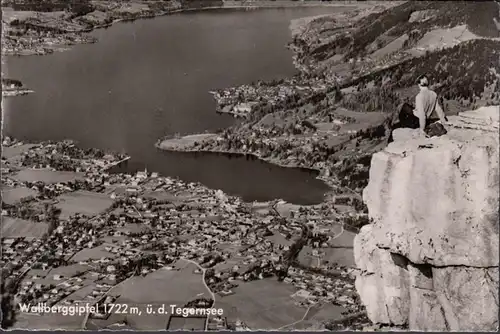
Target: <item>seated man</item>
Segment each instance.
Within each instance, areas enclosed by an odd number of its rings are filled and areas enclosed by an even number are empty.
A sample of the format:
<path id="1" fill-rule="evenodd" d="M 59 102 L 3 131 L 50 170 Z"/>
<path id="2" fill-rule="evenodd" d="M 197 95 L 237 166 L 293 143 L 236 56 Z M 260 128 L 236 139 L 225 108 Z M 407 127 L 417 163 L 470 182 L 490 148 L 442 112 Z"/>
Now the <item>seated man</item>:
<path id="1" fill-rule="evenodd" d="M 420 91 L 415 99 L 415 106 L 414 110 L 409 104 L 404 103 L 400 109 L 399 113 L 398 122 L 392 126 L 389 142 L 393 142 L 392 135 L 392 131 L 396 128 L 406 128 L 419 129 L 423 135 L 441 135 L 447 132 L 441 124 L 432 126 L 430 125 L 436 123 L 436 119 L 431 119 L 431 116 L 435 110 L 441 123 L 445 123 L 447 119 L 440 104 L 436 93 L 428 88 L 429 84 L 428 78 L 424 75 L 419 77 L 417 81 Z"/>

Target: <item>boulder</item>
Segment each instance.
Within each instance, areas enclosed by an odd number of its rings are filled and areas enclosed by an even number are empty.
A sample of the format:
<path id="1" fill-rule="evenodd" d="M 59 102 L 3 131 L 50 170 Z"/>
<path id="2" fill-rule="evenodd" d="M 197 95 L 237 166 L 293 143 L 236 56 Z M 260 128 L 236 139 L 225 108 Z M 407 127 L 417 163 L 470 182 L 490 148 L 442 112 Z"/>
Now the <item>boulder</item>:
<path id="1" fill-rule="evenodd" d="M 417 328 L 424 331 L 447 331 L 448 329 L 443 309 L 438 300 L 436 292 L 434 290 L 434 283 L 432 275 L 432 267 L 428 265 L 417 265 L 409 263 L 408 267 L 410 283 L 409 286 L 410 304 L 414 306 L 409 314 L 409 328 Z"/>
<path id="2" fill-rule="evenodd" d="M 374 323 L 402 325 L 408 322 L 409 306 L 409 301 L 408 272 L 406 268 L 406 263 L 399 263 L 397 256 L 384 249 L 378 248 L 371 237 L 370 231 L 371 225 L 367 225 L 361 231 L 356 238 L 358 243 L 354 254 L 356 263 L 358 267 L 362 272 L 356 279 L 355 284 L 357 290 L 362 300 L 365 304 L 368 316 Z"/>
<path id="3" fill-rule="evenodd" d="M 398 128 L 392 131 L 392 133 L 393 141 L 397 141 L 399 142 L 412 140 L 417 139 L 423 137 L 423 136 L 419 130 L 420 129 L 402 128 Z"/>
<path id="4" fill-rule="evenodd" d="M 498 302 L 499 274 L 498 267 L 486 268 L 460 267 L 446 267 L 444 268 L 433 268 L 433 273 L 435 285 L 435 290 L 442 305 L 447 319 L 449 318 L 450 330 L 457 330 L 480 331 L 498 329 Z"/>
<path id="5" fill-rule="evenodd" d="M 498 135 L 500 106 L 491 106 L 453 116 L 445 126 L 447 133 L 438 137 L 427 138 L 413 135 L 410 129 L 396 129 L 393 134 L 394 142 L 388 145 L 384 151 L 374 154 L 371 163 L 369 185 L 364 189 L 363 197 L 373 223 L 363 227 L 354 242 L 355 261 L 360 273 L 356 280 L 356 287 L 370 319 L 376 323 L 392 325 L 406 325 L 411 330 L 493 330 L 498 326 L 499 207 L 499 140 Z"/>

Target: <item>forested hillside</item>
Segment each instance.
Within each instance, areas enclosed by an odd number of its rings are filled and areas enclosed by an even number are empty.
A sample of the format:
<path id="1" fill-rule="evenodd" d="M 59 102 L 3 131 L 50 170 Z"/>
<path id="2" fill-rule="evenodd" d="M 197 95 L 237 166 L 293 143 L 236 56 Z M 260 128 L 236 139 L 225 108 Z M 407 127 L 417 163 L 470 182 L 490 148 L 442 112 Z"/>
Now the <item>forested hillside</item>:
<path id="1" fill-rule="evenodd" d="M 353 87 L 355 92 L 345 97 L 343 102 L 344 106 L 362 111 L 378 111 L 382 109 L 389 110 L 403 102 L 403 97 L 399 96 L 397 92 L 414 85 L 418 76 L 424 73 L 430 77 L 433 87 L 439 95 L 445 99 L 458 101 L 466 106 L 470 106 L 475 103 L 488 104 L 500 104 L 500 41 L 484 40 L 474 40 L 435 52 L 429 52 L 424 57 L 413 58 L 385 69 L 368 74 L 345 84 L 344 87 Z"/>
<path id="2" fill-rule="evenodd" d="M 412 46 L 427 33 L 436 28 L 447 28 L 465 24 L 470 31 L 478 36 L 491 38 L 500 37 L 500 33 L 494 20 L 500 21 L 500 12 L 498 3 L 494 1 L 449 1 L 445 2 L 433 1 L 410 1 L 402 5 L 390 9 L 380 14 L 376 13 L 369 15 L 357 22 L 353 28 L 338 32 L 329 40 L 322 44 L 310 47 L 308 52 L 303 56 L 312 57 L 316 61 L 323 61 L 336 54 L 343 54 L 345 59 L 361 57 L 368 55 L 370 44 L 375 42 L 377 47 L 381 48 L 395 39 L 405 34 L 409 36 L 409 40 L 404 47 L 408 48 Z M 338 31 L 337 27 L 332 27 L 332 32 Z M 327 30 L 322 31 L 323 35 L 327 34 Z"/>

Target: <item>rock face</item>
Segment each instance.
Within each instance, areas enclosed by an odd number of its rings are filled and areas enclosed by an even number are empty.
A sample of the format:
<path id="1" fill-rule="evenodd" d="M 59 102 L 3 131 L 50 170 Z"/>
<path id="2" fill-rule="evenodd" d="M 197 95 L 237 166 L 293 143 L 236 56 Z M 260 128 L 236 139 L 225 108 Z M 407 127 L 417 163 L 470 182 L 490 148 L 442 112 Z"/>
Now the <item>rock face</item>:
<path id="1" fill-rule="evenodd" d="M 415 136 L 410 129 L 396 129 L 394 135 L 394 141 L 383 151 L 372 156 L 370 179 L 363 196 L 373 223 L 363 227 L 354 242 L 355 262 L 361 273 L 356 278 L 356 287 L 370 319 L 375 323 L 407 326 L 411 330 L 498 330 L 499 202 L 499 105 L 467 112 L 451 117 L 447 127 L 448 133 L 440 137 L 426 138 Z"/>

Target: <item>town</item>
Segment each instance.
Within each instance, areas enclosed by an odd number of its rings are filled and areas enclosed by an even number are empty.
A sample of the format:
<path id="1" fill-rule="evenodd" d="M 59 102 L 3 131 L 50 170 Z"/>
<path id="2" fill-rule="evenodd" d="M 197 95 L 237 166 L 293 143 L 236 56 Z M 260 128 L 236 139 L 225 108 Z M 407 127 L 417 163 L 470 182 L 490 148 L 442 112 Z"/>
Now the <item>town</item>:
<path id="1" fill-rule="evenodd" d="M 236 73 L 216 64 L 222 55 L 232 55 L 222 44 L 212 53 L 212 43 L 194 43 L 189 39 L 165 52 L 181 51 L 181 55 L 203 55 L 199 69 L 190 62 L 177 79 L 162 73 L 166 61 L 154 44 L 146 61 L 121 68 L 138 67 L 136 72 L 118 70 L 114 73 L 140 73 L 148 80 L 161 72 L 159 96 L 146 97 L 138 108 L 131 103 L 132 92 L 144 92 L 141 80 L 114 80 L 92 93 L 103 98 L 98 104 L 80 105 L 46 94 L 64 104 L 37 102 L 41 94 L 32 94 L 9 112 L 10 128 L 5 131 L 19 138 L 2 137 L 2 255 L 2 329 L 91 330 L 119 329 L 142 330 L 348 330 L 444 328 L 448 330 L 495 327 L 499 320 L 478 324 L 475 318 L 490 317 L 477 302 L 490 292 L 487 282 L 480 292 L 468 286 L 461 291 L 463 282 L 473 285 L 498 267 L 494 257 L 458 266 L 453 261 L 435 262 L 433 252 L 446 259 L 450 248 L 469 249 L 463 237 L 440 249 L 430 244 L 438 238 L 449 241 L 438 228 L 423 239 L 414 237 L 428 232 L 417 225 L 432 227 L 437 217 L 447 216 L 451 227 L 473 220 L 498 222 L 490 204 L 476 217 L 444 192 L 434 197 L 441 189 L 408 176 L 416 161 L 442 163 L 432 152 L 450 152 L 446 171 L 457 170 L 447 185 L 466 194 L 472 179 L 484 172 L 485 185 L 498 180 L 483 163 L 470 179 L 463 165 L 476 168 L 470 157 L 460 160 L 470 142 L 477 142 L 470 152 L 491 151 L 482 141 L 484 133 L 462 136 L 455 129 L 472 127 L 494 132 L 494 107 L 475 115 L 472 110 L 485 106 L 498 106 L 500 95 L 499 31 L 500 11 L 495 2 L 382 2 L 291 22 L 293 63 L 300 72 L 272 81 L 234 79 L 230 84 L 255 81 L 228 89 L 218 77 L 199 90 L 203 95 L 211 88 L 221 123 L 205 118 L 206 105 L 193 87 L 205 67 L 214 66 L 215 73 Z M 79 1 L 71 4 L 52 1 L 36 2 L 4 0 L 2 54 L 8 56 L 42 55 L 67 50 L 70 45 L 98 41 L 90 32 L 119 22 L 200 9 L 257 8 L 256 1 L 188 0 L 146 1 Z M 278 199 L 249 203 L 231 193 L 193 182 L 205 166 L 202 159 L 195 162 L 203 168 L 190 168 L 172 157 L 191 156 L 249 155 L 279 166 L 306 170 L 329 186 L 321 204 L 297 205 Z M 388 146 L 400 110 L 406 106 L 412 110 L 422 73 L 428 76 L 447 117 L 441 122 L 459 137 L 409 139 L 412 129 L 399 129 L 409 137 Z M 57 128 L 35 126 L 23 133 L 30 120 L 12 121 L 18 109 L 66 124 Z M 18 80 L 2 78 L 2 95 L 9 98 L 34 92 Z M 174 178 L 180 173 L 146 169 L 157 152 L 163 164 L 181 164 L 177 170 L 192 169 L 190 177 Z M 240 20 L 231 18 L 230 28 L 187 31 L 186 36 L 202 36 L 213 42 Z M 20 141 L 37 138 L 79 138 L 91 147 L 114 147 L 131 155 L 87 147 L 73 141 Z M 430 215 L 420 217 L 413 204 L 425 196 Z M 190 13 L 180 17 L 183 27 L 191 27 L 192 19 L 206 13 Z M 444 180 L 449 174 L 429 174 L 423 166 L 418 174 Z M 119 117 L 101 108 L 109 98 L 108 110 L 120 105 Z M 249 58 L 261 60 L 254 47 L 244 50 Z M 183 47 L 201 44 L 203 52 L 184 51 Z M 445 201 L 450 208 L 446 213 L 434 205 Z M 226 178 L 223 162 L 213 169 Z M 156 29 L 150 36 L 178 30 L 174 29 Z M 438 297 L 442 293 L 452 296 L 445 304 Z M 266 181 L 249 176 L 246 184 Z M 171 87 L 183 88 L 165 99 Z M 20 71 L 22 80 L 34 84 L 27 74 Z M 107 59 L 116 64 L 114 48 Z M 173 57 L 172 68 L 183 64 Z M 202 100 L 201 106 L 182 103 Z M 183 126 L 163 124 L 180 120 Z M 62 80 L 56 90 L 69 87 Z M 252 36 L 261 37 L 261 25 Z M 468 311 L 471 319 L 458 319 Z M 114 68 L 99 64 L 92 69 Z M 110 78 L 97 72 L 100 81 Z M 164 28 L 176 20 L 161 22 Z M 217 28 L 222 17 L 214 16 Z M 494 199 L 493 194 L 477 193 Z"/>
<path id="2" fill-rule="evenodd" d="M 4 36 L 2 43 L 2 55 L 43 55 L 65 50 L 71 45 L 97 42 L 96 37 L 85 34 L 97 28 L 108 27 L 117 22 L 164 15 L 183 8 L 181 3 L 175 0 L 145 4 L 137 2 L 125 3 L 118 1 L 88 1 L 84 0 L 66 3 L 47 1 L 38 2 L 24 1 L 8 1 L 2 1 L 2 7 L 2 29 Z"/>
<path id="3" fill-rule="evenodd" d="M 344 229 L 335 209 L 325 204 L 307 207 L 296 207 L 277 201 L 270 203 L 245 203 L 220 191 L 143 171 L 133 175 L 111 173 L 114 165 L 127 162 L 127 157 L 94 150 L 81 150 L 72 142 L 25 144 L 5 138 L 2 165 L 2 180 L 4 191 L 2 207 L 3 237 L 2 263 L 5 267 L 6 289 L 16 296 L 10 303 L 58 305 L 117 303 L 130 299 L 132 304 L 141 304 L 122 289 L 120 294 L 110 291 L 129 280 L 139 276 L 147 281 L 149 276 L 163 272 L 181 272 L 203 281 L 214 297 L 215 306 L 226 301 L 235 308 L 241 302 L 240 291 L 256 280 L 275 280 L 275 284 L 290 286 L 290 308 L 304 309 L 334 304 L 346 312 L 357 312 L 361 310 L 354 290 L 352 260 L 347 260 L 343 265 L 334 260 L 343 250 L 338 250 L 339 243 L 348 248 L 354 234 Z M 113 316 L 107 318 L 89 313 L 87 322 L 101 322 L 101 329 L 118 322 Z M 172 289 L 190 291 L 180 280 Z M 240 318 L 227 320 L 231 323 L 250 321 Z M 18 321 L 30 315 L 21 313 L 16 315 Z M 187 264 L 195 264 L 187 273 L 183 268 Z M 185 292 L 186 304 L 191 301 Z M 158 328 L 166 324 L 165 317 Z"/>

